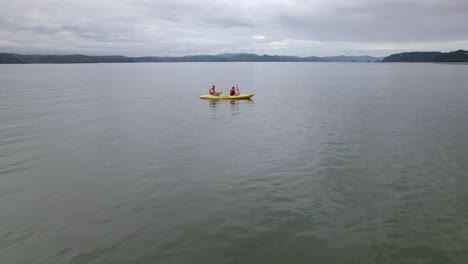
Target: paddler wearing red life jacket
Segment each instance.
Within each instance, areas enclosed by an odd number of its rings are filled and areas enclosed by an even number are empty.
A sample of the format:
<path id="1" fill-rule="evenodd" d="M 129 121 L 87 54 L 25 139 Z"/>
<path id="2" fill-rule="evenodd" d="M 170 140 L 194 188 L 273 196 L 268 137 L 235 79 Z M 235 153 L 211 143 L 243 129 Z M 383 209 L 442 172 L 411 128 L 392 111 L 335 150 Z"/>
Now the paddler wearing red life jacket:
<path id="1" fill-rule="evenodd" d="M 235 87 L 233 86 L 230 91 L 230 96 L 234 96 L 238 95 L 236 92 Z"/>
<path id="2" fill-rule="evenodd" d="M 221 93 L 215 91 L 215 86 L 213 85 L 209 91 L 210 96 L 211 95 L 215 95 L 217 96 Z"/>

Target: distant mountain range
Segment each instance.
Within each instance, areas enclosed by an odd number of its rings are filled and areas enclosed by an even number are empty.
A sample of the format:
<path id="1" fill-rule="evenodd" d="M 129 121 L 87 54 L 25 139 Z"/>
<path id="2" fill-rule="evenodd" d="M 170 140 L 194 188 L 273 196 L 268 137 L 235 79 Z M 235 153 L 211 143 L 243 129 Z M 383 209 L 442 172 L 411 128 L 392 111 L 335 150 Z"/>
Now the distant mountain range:
<path id="1" fill-rule="evenodd" d="M 304 57 L 290 56 L 268 55 L 261 55 L 245 53 L 228 53 L 216 55 L 195 55 L 179 57 L 157 57 L 153 56 L 141 57 L 111 56 L 90 56 L 77 54 L 73 55 L 25 55 L 9 53 L 0 53 L 0 64 L 21 64 L 44 63 L 129 63 L 152 62 L 383 62 L 468 62 L 468 51 L 461 50 L 446 53 L 438 52 L 410 52 L 394 54 L 384 58 L 368 56 L 340 56 L 318 57 L 314 56 Z"/>
<path id="2" fill-rule="evenodd" d="M 151 56 L 145 57 L 107 56 L 90 56 L 77 54 L 73 55 L 25 55 L 9 53 L 0 53 L 0 64 L 20 64 L 43 63 L 128 63 L 151 62 L 381 62 L 383 58 L 368 56 L 345 56 L 317 57 L 313 56 L 309 57 L 286 56 L 270 55 L 262 55 L 243 53 L 230 53 L 215 55 L 198 55 L 178 57 L 155 57 Z"/>
<path id="3" fill-rule="evenodd" d="M 458 50 L 451 52 L 446 53 L 438 52 L 410 52 L 402 53 L 391 55 L 383 59 L 383 62 L 468 62 L 468 51 L 462 50 Z"/>

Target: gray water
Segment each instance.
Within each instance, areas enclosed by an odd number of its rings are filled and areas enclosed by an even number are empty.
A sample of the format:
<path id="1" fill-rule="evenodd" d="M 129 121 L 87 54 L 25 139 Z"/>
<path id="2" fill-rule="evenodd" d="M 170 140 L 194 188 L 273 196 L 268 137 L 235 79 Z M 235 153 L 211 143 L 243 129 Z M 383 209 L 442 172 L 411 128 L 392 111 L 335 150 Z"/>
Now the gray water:
<path id="1" fill-rule="evenodd" d="M 468 263 L 468 66 L 439 64 L 290 63 L 161 63 L 153 64 L 9 65 L 0 65 L 0 263 L 393 263 Z M 252 101 L 212 101 L 199 99 L 213 84 L 226 93 L 232 85 L 238 84 L 241 93 L 256 93 Z"/>

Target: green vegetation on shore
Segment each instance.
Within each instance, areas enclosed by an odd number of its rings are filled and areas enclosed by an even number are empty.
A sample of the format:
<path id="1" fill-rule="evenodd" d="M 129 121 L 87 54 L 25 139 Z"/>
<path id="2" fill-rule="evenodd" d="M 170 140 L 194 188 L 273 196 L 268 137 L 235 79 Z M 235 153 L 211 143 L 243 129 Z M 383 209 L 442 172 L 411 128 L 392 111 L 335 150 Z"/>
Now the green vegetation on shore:
<path id="1" fill-rule="evenodd" d="M 458 50 L 451 52 L 446 53 L 438 52 L 410 52 L 395 54 L 389 56 L 383 59 L 383 62 L 468 62 L 468 51 L 462 50 Z"/>

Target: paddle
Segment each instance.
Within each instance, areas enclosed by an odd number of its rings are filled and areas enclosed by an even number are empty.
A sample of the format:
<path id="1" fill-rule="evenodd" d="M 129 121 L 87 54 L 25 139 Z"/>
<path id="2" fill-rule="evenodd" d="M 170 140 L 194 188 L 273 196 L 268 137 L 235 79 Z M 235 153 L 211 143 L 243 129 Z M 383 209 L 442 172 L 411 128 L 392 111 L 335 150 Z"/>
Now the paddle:
<path id="1" fill-rule="evenodd" d="M 239 88 L 238 90 L 238 85 L 236 83 L 236 87 L 238 95 L 240 95 Z"/>

